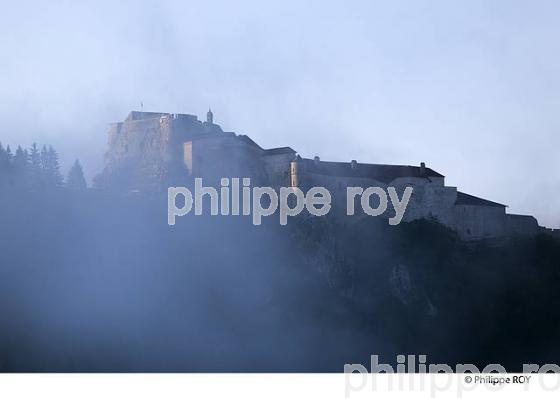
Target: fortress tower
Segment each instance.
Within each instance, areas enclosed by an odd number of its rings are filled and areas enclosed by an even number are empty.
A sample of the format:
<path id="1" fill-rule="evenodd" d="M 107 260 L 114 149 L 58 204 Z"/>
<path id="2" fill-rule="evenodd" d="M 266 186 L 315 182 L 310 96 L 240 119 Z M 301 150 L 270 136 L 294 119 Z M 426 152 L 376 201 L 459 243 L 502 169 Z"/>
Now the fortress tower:
<path id="1" fill-rule="evenodd" d="M 201 122 L 195 115 L 152 112 L 131 112 L 125 120 L 111 125 L 109 133 L 109 148 L 105 156 L 105 168 L 96 181 L 97 185 L 125 191 L 160 191 L 170 185 L 187 185 L 196 177 L 203 177 L 206 183 L 218 182 L 221 177 L 250 177 L 257 183 L 276 186 L 289 185 L 289 164 L 296 152 L 288 147 L 265 150 L 248 137 L 231 132 L 224 132 L 219 125 L 215 124 L 213 112 L 209 109 L 206 116 L 206 122 Z"/>

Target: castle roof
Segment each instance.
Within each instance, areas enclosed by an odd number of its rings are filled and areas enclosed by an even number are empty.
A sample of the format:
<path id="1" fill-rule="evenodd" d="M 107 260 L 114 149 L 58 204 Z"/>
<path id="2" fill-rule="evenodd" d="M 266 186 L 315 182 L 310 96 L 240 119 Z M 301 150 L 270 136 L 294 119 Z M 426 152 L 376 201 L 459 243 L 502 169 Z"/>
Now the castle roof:
<path id="1" fill-rule="evenodd" d="M 264 149 L 249 137 L 246 135 L 238 135 L 237 138 L 247 144 L 262 151 L 264 156 L 268 155 L 289 154 L 295 154 L 296 151 L 289 147 L 281 147 L 268 149 Z"/>
<path id="2" fill-rule="evenodd" d="M 238 135 L 237 138 L 242 141 L 249 145 L 261 150 L 262 150 L 262 147 L 261 147 L 254 141 L 249 137 L 246 135 Z"/>
<path id="3" fill-rule="evenodd" d="M 491 201 L 471 195 L 458 191 L 456 200 L 455 205 L 469 205 L 480 206 L 501 207 L 507 207 L 506 205 Z"/>
<path id="4" fill-rule="evenodd" d="M 273 148 L 265 150 L 265 155 L 269 155 L 288 154 L 294 154 L 297 152 L 290 147 L 279 147 L 277 148 Z"/>
<path id="5" fill-rule="evenodd" d="M 531 220 L 535 220 L 536 223 L 536 218 L 533 216 L 529 215 L 511 214 L 507 214 L 508 217 L 516 219 L 522 219 Z"/>
<path id="6" fill-rule="evenodd" d="M 388 183 L 400 177 L 416 177 L 420 178 L 439 177 L 445 177 L 430 168 L 420 168 L 422 167 L 403 165 L 370 164 L 356 163 L 354 168 L 351 162 L 346 162 L 316 161 L 313 159 L 302 158 L 301 161 L 306 172 L 331 176 L 346 177 L 365 178 L 374 179 L 381 182 Z"/>

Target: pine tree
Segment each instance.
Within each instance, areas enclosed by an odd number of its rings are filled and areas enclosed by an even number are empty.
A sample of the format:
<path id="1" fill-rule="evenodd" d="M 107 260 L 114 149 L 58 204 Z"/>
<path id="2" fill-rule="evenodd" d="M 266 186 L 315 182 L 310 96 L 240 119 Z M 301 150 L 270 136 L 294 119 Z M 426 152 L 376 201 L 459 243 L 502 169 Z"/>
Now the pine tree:
<path id="1" fill-rule="evenodd" d="M 83 173 L 83 169 L 79 161 L 80 160 L 76 160 L 73 165 L 68 174 L 66 186 L 70 189 L 77 190 L 84 190 L 88 187 Z"/>
<path id="2" fill-rule="evenodd" d="M 40 155 L 42 173 L 44 180 L 45 184 L 49 187 L 59 187 L 63 185 L 63 179 L 62 175 L 60 171 L 60 166 L 58 158 L 58 153 L 54 150 L 52 146 L 47 147 L 43 145 Z"/>
<path id="3" fill-rule="evenodd" d="M 10 166 L 8 152 L 4 148 L 0 142 L 0 189 L 2 188 L 7 184 L 9 175 L 9 170 Z"/>
<path id="4" fill-rule="evenodd" d="M 27 151 L 22 149 L 21 146 L 18 146 L 14 155 L 12 163 L 12 167 L 14 176 L 15 184 L 18 186 L 23 187 L 27 186 L 30 170 L 29 157 Z"/>
<path id="5" fill-rule="evenodd" d="M 4 148 L 2 144 L 0 142 L 0 173 L 3 173 L 8 171 L 9 165 L 9 152 L 5 149 Z M 9 145 L 8 148 L 9 150 Z"/>
<path id="6" fill-rule="evenodd" d="M 41 159 L 41 153 L 40 153 L 36 143 L 33 143 L 29 150 L 29 183 L 31 190 L 37 190 L 42 189 L 44 186 L 43 169 Z"/>
<path id="7" fill-rule="evenodd" d="M 29 161 L 28 159 L 28 155 L 27 151 L 22 149 L 21 146 L 18 146 L 14 155 L 12 164 L 15 170 L 25 170 L 28 166 Z"/>
<path id="8" fill-rule="evenodd" d="M 10 146 L 8 145 L 6 148 L 6 155 L 9 167 L 11 165 L 13 157 Z"/>
<path id="9" fill-rule="evenodd" d="M 64 182 L 64 178 L 60 170 L 59 156 L 52 146 L 49 146 L 47 154 L 48 154 L 48 162 L 47 177 L 51 186 L 59 187 L 63 186 Z"/>
<path id="10" fill-rule="evenodd" d="M 43 172 L 44 173 L 48 168 L 48 164 L 49 162 L 48 157 L 48 153 L 46 145 L 43 145 L 40 152 L 40 158 L 41 168 Z"/>

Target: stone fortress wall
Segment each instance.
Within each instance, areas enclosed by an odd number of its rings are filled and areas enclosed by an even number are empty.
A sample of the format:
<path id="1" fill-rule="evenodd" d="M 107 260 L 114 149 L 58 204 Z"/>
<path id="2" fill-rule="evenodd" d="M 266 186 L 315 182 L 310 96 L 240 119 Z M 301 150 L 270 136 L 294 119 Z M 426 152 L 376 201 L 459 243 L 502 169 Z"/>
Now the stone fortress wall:
<path id="1" fill-rule="evenodd" d="M 539 232 L 558 233 L 538 226 L 536 219 L 531 216 L 507 214 L 505 205 L 500 204 L 460 192 L 454 187 L 446 186 L 444 176 L 422 164 L 417 166 L 363 164 L 355 161 L 345 162 L 325 162 L 318 158 L 310 159 L 301 158 L 294 150 L 288 147 L 264 149 L 247 136 L 223 131 L 213 120 L 213 114 L 209 109 L 206 122 L 201 122 L 195 115 L 146 112 L 133 112 L 122 122 L 112 124 L 109 131 L 108 150 L 105 156 L 105 167 L 98 179 L 99 185 L 113 187 L 131 191 L 158 191 L 172 184 L 188 184 L 194 177 L 203 177 L 206 184 L 218 184 L 221 177 L 251 177 L 253 185 L 264 185 L 276 188 L 283 186 L 298 186 L 305 190 L 313 186 L 325 186 L 334 197 L 333 206 L 344 206 L 334 211 L 343 211 L 346 206 L 346 186 L 366 186 L 395 187 L 400 196 L 407 186 L 413 187 L 413 193 L 405 214 L 403 221 L 408 222 L 419 219 L 433 219 L 455 230 L 462 239 L 471 240 L 519 235 L 532 235 Z"/>

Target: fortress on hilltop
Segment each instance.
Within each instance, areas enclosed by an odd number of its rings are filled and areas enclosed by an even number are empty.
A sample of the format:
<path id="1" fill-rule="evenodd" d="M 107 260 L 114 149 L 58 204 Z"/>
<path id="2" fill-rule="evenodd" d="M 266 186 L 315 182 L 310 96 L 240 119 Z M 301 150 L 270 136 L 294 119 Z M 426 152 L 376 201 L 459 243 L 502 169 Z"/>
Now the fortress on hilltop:
<path id="1" fill-rule="evenodd" d="M 401 195 L 407 186 L 413 187 L 413 193 L 402 222 L 425 218 L 434 219 L 456 231 L 461 238 L 467 240 L 505 237 L 517 234 L 528 235 L 551 231 L 539 226 L 535 218 L 531 216 L 507 214 L 505 205 L 467 194 L 445 184 L 445 177 L 422 163 L 418 166 L 373 164 L 359 163 L 355 160 L 344 162 L 323 161 L 318 157 L 311 159 L 302 158 L 290 147 L 264 149 L 247 136 L 224 131 L 214 121 L 213 113 L 209 109 L 205 122 L 199 121 L 196 115 L 132 111 L 124 121 L 112 124 L 110 128 L 104 170 L 96 179 L 96 185 L 103 187 L 144 192 L 165 190 L 170 185 L 189 185 L 194 177 L 203 177 L 205 185 L 219 184 L 220 178 L 251 177 L 253 186 L 297 186 L 305 190 L 313 186 L 322 186 L 329 189 L 333 197 L 333 207 L 337 202 L 345 207 L 345 193 L 348 186 L 379 186 L 385 188 L 393 185 Z M 335 200 L 340 195 L 342 200 Z"/>

